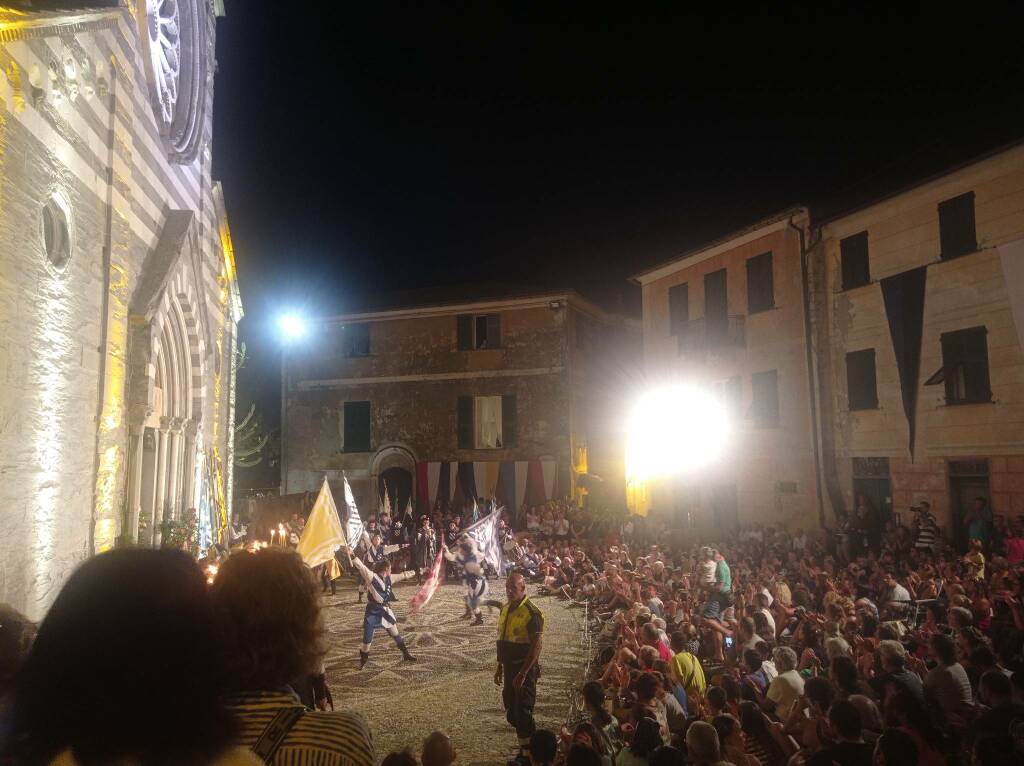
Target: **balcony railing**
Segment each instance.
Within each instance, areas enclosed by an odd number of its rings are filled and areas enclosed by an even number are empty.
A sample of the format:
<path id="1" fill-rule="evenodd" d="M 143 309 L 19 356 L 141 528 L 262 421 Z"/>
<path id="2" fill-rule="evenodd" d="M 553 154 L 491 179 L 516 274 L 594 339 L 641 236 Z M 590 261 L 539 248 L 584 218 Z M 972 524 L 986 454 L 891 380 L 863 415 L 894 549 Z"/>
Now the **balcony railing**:
<path id="1" fill-rule="evenodd" d="M 745 347 L 745 316 L 737 315 L 719 318 L 702 318 L 688 321 L 678 328 L 677 335 L 679 353 L 697 353 Z"/>

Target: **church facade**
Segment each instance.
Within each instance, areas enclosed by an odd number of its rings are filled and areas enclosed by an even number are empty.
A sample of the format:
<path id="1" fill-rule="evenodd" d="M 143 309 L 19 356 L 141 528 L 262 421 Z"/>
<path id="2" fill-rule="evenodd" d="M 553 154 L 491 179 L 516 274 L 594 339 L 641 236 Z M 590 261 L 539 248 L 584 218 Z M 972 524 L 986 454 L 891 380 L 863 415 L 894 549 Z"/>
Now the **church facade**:
<path id="1" fill-rule="evenodd" d="M 209 0 L 95 0 L 78 4 L 30 3 L 31 11 L 0 9 L 0 377 L 0 599 L 39 619 L 75 566 L 88 556 L 121 544 L 159 545 L 169 529 L 196 509 L 200 541 L 209 542 L 226 522 L 230 494 L 237 324 L 242 316 L 231 238 L 221 188 L 210 176 L 215 36 L 219 4 Z"/>

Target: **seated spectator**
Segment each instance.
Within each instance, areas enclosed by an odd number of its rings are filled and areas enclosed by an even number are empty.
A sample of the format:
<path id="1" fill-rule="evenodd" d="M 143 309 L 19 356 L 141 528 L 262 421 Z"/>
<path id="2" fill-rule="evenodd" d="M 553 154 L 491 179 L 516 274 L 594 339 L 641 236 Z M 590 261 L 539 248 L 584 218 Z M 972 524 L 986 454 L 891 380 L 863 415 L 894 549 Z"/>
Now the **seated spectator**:
<path id="1" fill-rule="evenodd" d="M 859 712 L 849 701 L 840 700 L 833 703 L 828 711 L 828 720 L 836 743 L 822 748 L 809 759 L 808 766 L 832 766 L 836 763 L 840 766 L 871 766 L 873 750 L 864 740 L 861 733 L 861 720 Z"/>
<path id="2" fill-rule="evenodd" d="M 421 754 L 421 760 L 422 766 L 450 766 L 456 759 L 456 752 L 448 735 L 439 731 L 434 731 L 424 741 Z"/>
<path id="3" fill-rule="evenodd" d="M 320 763 L 374 766 L 375 758 L 370 732 L 361 716 L 346 712 L 305 711 L 288 685 L 294 680 L 317 672 L 324 650 L 318 589 L 313 575 L 296 553 L 278 548 L 267 548 L 255 553 L 241 552 L 231 556 L 219 570 L 211 589 L 222 645 L 222 667 L 233 695 L 229 703 L 241 723 L 239 742 L 252 748 L 274 721 L 286 728 L 271 762 L 283 765 L 315 759 Z"/>
<path id="4" fill-rule="evenodd" d="M 701 721 L 697 721 L 690 726 L 686 734 L 686 746 L 689 763 L 693 766 L 714 766 L 722 760 L 720 743 L 715 727 L 710 724 Z"/>
<path id="5" fill-rule="evenodd" d="M 553 766 L 556 757 L 558 745 L 556 735 L 549 730 L 539 729 L 532 736 L 526 750 L 531 766 Z"/>
<path id="6" fill-rule="evenodd" d="M 937 663 L 935 667 L 928 672 L 923 682 L 923 688 L 926 700 L 944 713 L 952 713 L 972 704 L 972 691 L 968 676 L 962 665 L 957 661 L 955 642 L 944 633 L 936 633 L 930 638 L 929 645 L 930 653 Z"/>
<path id="7" fill-rule="evenodd" d="M 564 762 L 564 766 L 602 766 L 603 762 L 599 754 L 592 748 L 584 744 L 574 743 L 569 749 Z"/>
<path id="8" fill-rule="evenodd" d="M 721 747 L 723 760 L 727 761 L 735 766 L 761 766 L 760 761 L 754 756 L 747 753 L 742 730 L 739 720 L 731 715 L 718 715 L 711 722 L 717 733 Z"/>
<path id="9" fill-rule="evenodd" d="M 872 681 L 872 685 L 880 699 L 884 701 L 891 695 L 903 691 L 909 694 L 919 703 L 924 703 L 922 679 L 906 667 L 907 655 L 906 648 L 897 640 L 882 640 L 879 645 L 879 653 L 883 673 Z"/>
<path id="10" fill-rule="evenodd" d="M 876 744 L 874 751 L 874 762 L 876 766 L 909 766 L 918 763 L 919 752 L 913 738 L 903 730 L 896 728 L 890 728 L 883 731 Z"/>
<path id="11" fill-rule="evenodd" d="M 745 752 L 756 757 L 763 766 L 783 766 L 797 749 L 792 740 L 783 734 L 781 724 L 770 721 L 758 705 L 752 702 L 742 702 L 739 707 L 739 718 L 744 737 Z"/>
<path id="12" fill-rule="evenodd" d="M 660 727 L 657 721 L 651 718 L 643 717 L 636 722 L 631 743 L 619 753 L 615 761 L 615 766 L 648 766 L 650 756 L 655 750 L 663 745 Z"/>
<path id="13" fill-rule="evenodd" d="M 205 577 L 188 554 L 173 550 L 120 549 L 87 560 L 70 576 L 41 624 L 29 654 L 12 685 L 6 762 L 32 764 L 95 764 L 138 763 L 239 764 L 255 762 L 251 753 L 231 747 L 237 723 L 222 702 L 216 634 Z"/>
<path id="14" fill-rule="evenodd" d="M 999 670 L 989 670 L 982 676 L 979 688 L 980 699 L 990 708 L 975 719 L 968 727 L 968 740 L 976 743 L 980 738 L 1004 736 L 1010 734 L 1010 726 L 1015 721 L 1024 721 L 1024 704 L 1013 701 L 1013 689 L 1011 680 Z"/>
<path id="15" fill-rule="evenodd" d="M 773 658 L 779 675 L 769 685 L 766 696 L 774 705 L 774 710 L 777 717 L 783 720 L 788 718 L 797 700 L 803 695 L 804 681 L 796 669 L 797 659 L 795 652 L 790 647 L 779 647 L 773 651 Z"/>

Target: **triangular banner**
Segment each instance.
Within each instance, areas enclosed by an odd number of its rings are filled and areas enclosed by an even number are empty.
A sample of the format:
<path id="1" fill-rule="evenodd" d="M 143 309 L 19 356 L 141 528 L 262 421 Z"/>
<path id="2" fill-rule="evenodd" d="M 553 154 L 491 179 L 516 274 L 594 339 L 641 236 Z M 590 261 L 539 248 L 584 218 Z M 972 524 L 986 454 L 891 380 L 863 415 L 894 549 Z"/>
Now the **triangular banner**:
<path id="1" fill-rule="evenodd" d="M 922 267 L 880 280 L 880 284 L 900 379 L 903 406 L 909 428 L 909 450 L 912 461 L 914 456 L 916 427 L 916 408 L 923 325 L 923 318 L 927 267 Z"/>

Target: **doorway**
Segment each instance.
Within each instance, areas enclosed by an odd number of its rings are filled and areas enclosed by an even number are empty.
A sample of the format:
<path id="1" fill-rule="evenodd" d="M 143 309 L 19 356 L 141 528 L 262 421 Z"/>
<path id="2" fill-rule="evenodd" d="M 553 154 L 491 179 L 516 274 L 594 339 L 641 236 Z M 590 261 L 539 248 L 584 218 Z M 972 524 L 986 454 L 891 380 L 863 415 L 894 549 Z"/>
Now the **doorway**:
<path id="1" fill-rule="evenodd" d="M 964 520 L 975 500 L 980 497 L 991 507 L 988 460 L 958 460 L 949 462 L 950 482 L 950 492 L 953 528 L 952 536 L 957 549 L 962 552 L 966 551 L 968 543 Z"/>
<path id="2" fill-rule="evenodd" d="M 393 517 L 402 517 L 412 497 L 413 479 L 411 472 L 405 468 L 394 466 L 380 473 L 378 477 L 378 494 L 382 503 L 385 495 L 389 498 L 392 506 Z"/>

